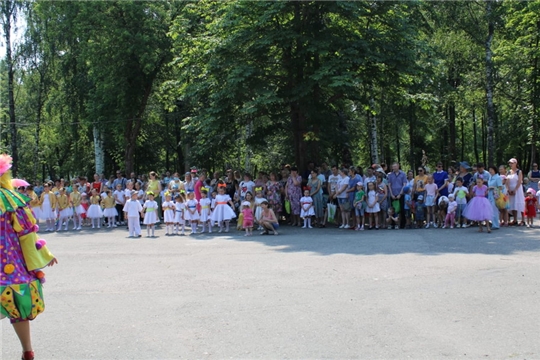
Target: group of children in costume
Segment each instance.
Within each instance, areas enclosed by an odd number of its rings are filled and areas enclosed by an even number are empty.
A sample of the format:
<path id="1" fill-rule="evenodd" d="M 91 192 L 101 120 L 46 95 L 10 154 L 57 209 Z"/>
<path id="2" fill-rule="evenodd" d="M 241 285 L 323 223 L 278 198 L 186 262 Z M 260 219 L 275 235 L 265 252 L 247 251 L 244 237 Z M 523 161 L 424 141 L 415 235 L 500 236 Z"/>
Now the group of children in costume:
<path id="1" fill-rule="evenodd" d="M 196 200 L 194 192 L 179 191 L 174 197 L 169 193 L 165 193 L 165 200 L 161 205 L 166 231 L 166 235 L 185 235 L 185 226 L 190 224 L 191 234 L 208 232 L 212 233 L 213 226 L 217 224 L 219 228 L 218 232 L 228 232 L 230 220 L 237 217 L 232 209 L 233 204 L 231 199 L 225 192 L 225 186 L 218 186 L 218 191 L 209 198 L 208 189 L 201 188 L 201 200 Z M 141 237 L 139 217 L 143 218 L 143 224 L 147 225 L 147 236 L 153 237 L 155 224 L 159 222 L 157 214 L 158 204 L 154 199 L 155 195 L 153 192 L 147 192 L 147 199 L 142 206 L 137 198 L 137 193 L 133 192 L 130 199 L 126 202 L 123 210 L 128 221 L 130 236 Z M 199 225 L 203 226 L 201 230 L 197 231 Z"/>

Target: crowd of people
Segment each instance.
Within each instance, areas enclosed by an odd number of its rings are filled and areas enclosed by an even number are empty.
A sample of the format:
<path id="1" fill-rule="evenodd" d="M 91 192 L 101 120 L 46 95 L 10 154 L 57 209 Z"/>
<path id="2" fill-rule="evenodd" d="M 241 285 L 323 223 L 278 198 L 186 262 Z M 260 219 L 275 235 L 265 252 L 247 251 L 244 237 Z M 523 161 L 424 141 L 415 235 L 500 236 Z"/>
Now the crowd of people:
<path id="1" fill-rule="evenodd" d="M 396 162 L 388 170 L 386 164 L 375 164 L 365 169 L 354 167 L 309 163 L 307 169 L 301 173 L 297 168 L 283 164 L 279 171 L 259 172 L 254 179 L 251 174 L 228 170 L 224 173 L 216 172 L 209 176 L 207 171 L 193 169 L 183 175 L 166 172 L 160 176 L 155 172 L 137 176 L 134 172 L 127 178 L 119 171 L 107 181 L 103 175 L 95 174 L 92 182 L 81 176 L 66 183 L 64 179 L 18 188 L 31 198 L 30 205 L 37 217 L 45 222 L 45 231 L 66 230 L 72 221 L 74 231 L 86 226 L 94 228 L 128 226 L 131 236 L 141 237 L 140 224 L 146 225 L 147 236 L 154 236 L 155 223 L 164 223 L 167 235 L 185 234 L 187 225 L 191 234 L 206 232 L 230 232 L 230 221 L 236 221 L 236 227 L 250 237 L 255 227 L 263 234 L 278 234 L 279 223 L 306 228 L 334 226 L 344 229 L 365 230 L 412 228 L 464 228 L 478 224 L 479 231 L 497 229 L 502 226 L 519 225 L 532 227 L 539 208 L 540 191 L 537 192 L 540 173 L 536 163 L 526 177 L 519 168 L 517 160 L 513 157 L 506 166 L 490 166 L 486 169 L 482 162 L 471 167 L 467 162 L 461 162 L 445 170 L 441 161 L 433 172 L 422 166 L 404 173 Z"/>

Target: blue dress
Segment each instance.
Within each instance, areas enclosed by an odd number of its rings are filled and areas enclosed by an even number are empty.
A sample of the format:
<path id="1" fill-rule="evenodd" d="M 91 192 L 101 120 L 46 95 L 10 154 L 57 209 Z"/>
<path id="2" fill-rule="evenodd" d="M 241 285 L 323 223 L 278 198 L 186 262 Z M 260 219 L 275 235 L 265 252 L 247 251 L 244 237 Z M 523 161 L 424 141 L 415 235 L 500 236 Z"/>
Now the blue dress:
<path id="1" fill-rule="evenodd" d="M 356 190 L 357 183 L 362 181 L 362 179 L 359 174 L 355 174 L 355 176 L 350 178 L 347 190 L 354 189 L 354 191 L 348 193 L 348 198 L 352 209 L 353 206 Z"/>
<path id="2" fill-rule="evenodd" d="M 492 206 L 493 212 L 492 224 L 492 228 L 496 229 L 500 227 L 499 218 L 499 210 L 496 205 L 495 193 L 500 193 L 496 189 L 492 190 L 490 189 L 488 193 L 488 200 Z M 492 176 L 488 182 L 488 188 L 494 187 L 500 190 L 503 186 L 501 177 L 497 174 Z"/>

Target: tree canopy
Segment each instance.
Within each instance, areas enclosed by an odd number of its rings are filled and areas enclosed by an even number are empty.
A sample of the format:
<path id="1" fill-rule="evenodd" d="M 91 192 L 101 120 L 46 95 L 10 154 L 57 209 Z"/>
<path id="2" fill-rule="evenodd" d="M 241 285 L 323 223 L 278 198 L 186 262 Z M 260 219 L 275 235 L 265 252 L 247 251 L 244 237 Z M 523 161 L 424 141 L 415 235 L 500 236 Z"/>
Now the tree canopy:
<path id="1" fill-rule="evenodd" d="M 538 159 L 540 91 L 539 67 L 540 1 L 503 1 L 481 0 L 463 2 L 395 1 L 189 1 L 25 2 L 12 0 L 1 3 L 3 42 L 9 51 L 2 60 L 0 136 L 1 150 L 18 153 L 16 171 L 30 179 L 114 171 L 183 170 L 195 166 L 216 170 L 232 167 L 249 170 L 275 168 L 282 163 L 293 163 L 303 169 L 309 160 L 354 164 L 401 161 L 407 168 L 418 165 L 425 150 L 431 162 L 442 160 L 447 164 L 460 161 L 499 163 L 516 156 L 525 168 Z M 26 24 L 15 37 L 15 15 Z"/>

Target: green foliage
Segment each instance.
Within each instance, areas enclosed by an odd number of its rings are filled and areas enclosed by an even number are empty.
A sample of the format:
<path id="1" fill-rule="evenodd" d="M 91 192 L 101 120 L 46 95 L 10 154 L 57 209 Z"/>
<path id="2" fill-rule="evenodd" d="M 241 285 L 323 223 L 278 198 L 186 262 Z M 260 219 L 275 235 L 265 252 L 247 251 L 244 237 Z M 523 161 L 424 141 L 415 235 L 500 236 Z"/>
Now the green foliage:
<path id="1" fill-rule="evenodd" d="M 462 160 L 473 162 L 487 159 L 486 82 L 485 42 L 490 21 L 495 24 L 495 37 L 492 43 L 497 121 L 494 125 L 497 163 L 515 155 L 528 165 L 538 154 L 540 126 L 539 29 L 540 1 L 494 3 L 493 13 L 487 14 L 485 1 L 454 2 L 348 1 L 243 1 L 227 2 L 211 0 L 181 2 L 169 1 L 33 2 L 25 9 L 26 33 L 17 53 L 17 111 L 19 118 L 20 172 L 30 178 L 89 175 L 95 171 L 93 129 L 98 128 L 103 134 L 106 174 L 118 168 L 141 171 L 183 170 L 194 165 L 218 171 L 227 167 L 253 169 L 274 169 L 281 163 L 295 163 L 301 167 L 309 160 L 370 165 L 372 157 L 371 140 L 376 136 L 381 162 L 401 161 L 408 168 L 418 165 L 424 149 L 432 164 L 442 158 L 447 164 Z M 0 90 L 0 145 L 9 146 L 5 115 L 6 93 Z M 375 134 L 370 125 L 373 118 L 376 124 Z"/>

